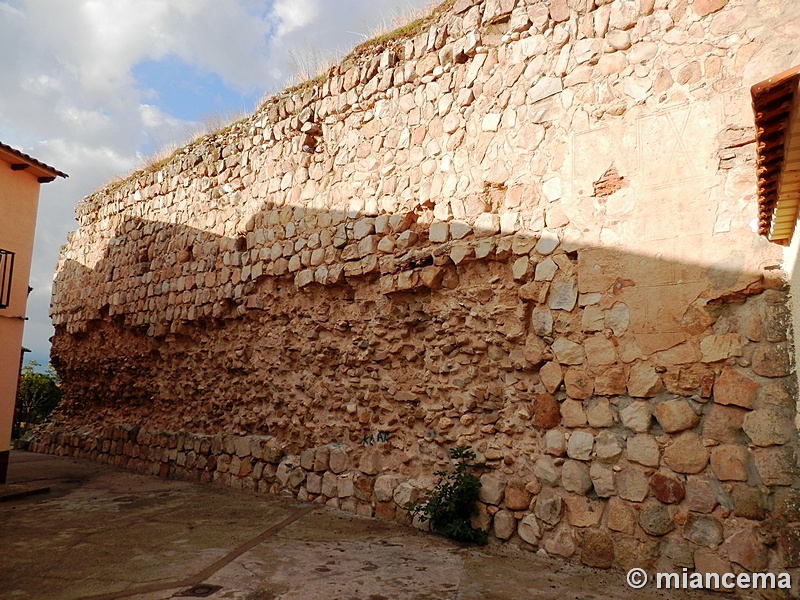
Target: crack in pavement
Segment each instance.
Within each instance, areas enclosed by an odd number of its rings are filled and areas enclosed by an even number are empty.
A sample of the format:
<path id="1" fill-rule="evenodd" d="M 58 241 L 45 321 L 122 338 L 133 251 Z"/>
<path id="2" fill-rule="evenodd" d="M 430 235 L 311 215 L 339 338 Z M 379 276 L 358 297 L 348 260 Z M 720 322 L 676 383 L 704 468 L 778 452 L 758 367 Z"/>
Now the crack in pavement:
<path id="1" fill-rule="evenodd" d="M 165 582 L 148 584 L 118 592 L 85 597 L 84 600 L 115 600 L 140 594 L 144 594 L 186 587 L 192 587 L 200 584 L 227 565 L 265 541 L 286 527 L 313 511 L 318 509 L 318 506 L 310 506 L 295 510 L 283 520 L 242 544 L 193 576 L 178 580 L 173 580 Z"/>

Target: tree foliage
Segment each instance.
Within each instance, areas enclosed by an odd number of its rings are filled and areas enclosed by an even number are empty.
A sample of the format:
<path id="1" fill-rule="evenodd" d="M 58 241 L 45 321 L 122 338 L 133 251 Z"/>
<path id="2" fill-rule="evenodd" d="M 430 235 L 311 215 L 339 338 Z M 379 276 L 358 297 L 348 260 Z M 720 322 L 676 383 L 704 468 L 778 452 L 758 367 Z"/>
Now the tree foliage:
<path id="1" fill-rule="evenodd" d="M 41 423 L 48 416 L 61 400 L 62 393 L 58 376 L 51 365 L 47 366 L 45 372 L 40 372 L 35 369 L 40 366 L 37 362 L 32 360 L 26 365 L 22 367 L 17 398 L 19 410 L 18 421 L 23 426 Z"/>

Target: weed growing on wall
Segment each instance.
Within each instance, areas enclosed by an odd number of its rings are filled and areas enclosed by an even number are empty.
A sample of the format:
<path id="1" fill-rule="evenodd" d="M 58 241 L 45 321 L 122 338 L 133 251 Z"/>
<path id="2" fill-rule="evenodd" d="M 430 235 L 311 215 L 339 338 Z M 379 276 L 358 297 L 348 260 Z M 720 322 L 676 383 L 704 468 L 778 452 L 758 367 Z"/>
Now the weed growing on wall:
<path id="1" fill-rule="evenodd" d="M 405 508 L 412 516 L 418 516 L 422 522 L 430 520 L 433 531 L 441 533 L 454 540 L 483 545 L 487 543 L 488 533 L 471 525 L 471 518 L 475 512 L 481 484 L 478 478 L 469 471 L 471 461 L 475 459 L 475 454 L 470 446 L 460 446 L 449 450 L 452 459 L 457 461 L 454 472 L 440 471 L 435 473 L 439 478 L 432 492 L 420 501 L 408 503 Z"/>

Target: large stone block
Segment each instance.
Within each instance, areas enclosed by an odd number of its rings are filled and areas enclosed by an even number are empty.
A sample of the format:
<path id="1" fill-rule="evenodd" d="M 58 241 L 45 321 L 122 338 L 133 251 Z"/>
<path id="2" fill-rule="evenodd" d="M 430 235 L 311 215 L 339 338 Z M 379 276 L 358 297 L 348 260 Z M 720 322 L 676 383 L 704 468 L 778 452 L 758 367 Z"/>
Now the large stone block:
<path id="1" fill-rule="evenodd" d="M 505 481 L 496 475 L 487 473 L 480 477 L 481 487 L 479 493 L 479 497 L 481 502 L 491 505 L 499 505 L 502 501 L 504 497 L 505 485 Z"/>
<path id="2" fill-rule="evenodd" d="M 560 457 L 565 454 L 566 447 L 564 433 L 560 430 L 553 429 L 545 433 L 544 440 L 544 450 L 548 455 Z"/>
<path id="3" fill-rule="evenodd" d="M 598 428 L 604 428 L 611 427 L 614 422 L 614 414 L 610 406 L 609 400 L 605 398 L 597 398 L 587 403 L 586 413 L 588 422 L 591 427 Z"/>
<path id="4" fill-rule="evenodd" d="M 542 383 L 550 394 L 555 393 L 559 388 L 563 380 L 563 371 L 558 362 L 552 361 L 544 364 L 539 371 L 540 378 Z"/>
<path id="5" fill-rule="evenodd" d="M 665 433 L 673 433 L 693 428 L 698 423 L 699 419 L 697 415 L 686 400 L 673 399 L 664 401 L 658 405 L 655 411 L 655 416 Z"/>
<path id="6" fill-rule="evenodd" d="M 317 448 L 315 453 L 313 470 L 316 472 L 320 472 L 327 471 L 329 467 L 329 460 L 331 448 L 327 446 L 321 446 Z"/>
<path id="7" fill-rule="evenodd" d="M 563 488 L 568 491 L 583 495 L 589 492 L 592 487 L 592 482 L 588 466 L 581 462 L 573 460 L 567 460 L 562 467 L 561 472 L 561 483 Z"/>
<path id="8" fill-rule="evenodd" d="M 702 513 L 711 513 L 717 505 L 716 488 L 712 486 L 712 482 L 702 478 L 696 477 L 688 477 L 686 484 L 686 507 L 692 511 Z"/>
<path id="9" fill-rule="evenodd" d="M 553 533 L 544 541 L 544 547 L 548 554 L 559 556 L 567 558 L 573 555 L 577 549 L 571 528 L 563 525 L 553 531 Z"/>
<path id="10" fill-rule="evenodd" d="M 743 429 L 753 445 L 762 447 L 785 444 L 790 441 L 795 431 L 791 420 L 771 407 L 754 411 L 744 416 Z"/>
<path id="11" fill-rule="evenodd" d="M 742 343 L 739 334 L 733 333 L 728 334 L 712 335 L 705 338 L 701 341 L 700 346 L 702 357 L 702 362 L 708 363 L 721 361 L 728 358 L 741 355 L 742 347 Z"/>
<path id="12" fill-rule="evenodd" d="M 650 488 L 655 498 L 661 502 L 667 504 L 678 504 L 685 498 L 685 490 L 684 486 L 679 480 L 660 473 L 655 473 L 650 481 Z"/>
<path id="13" fill-rule="evenodd" d="M 379 449 L 375 448 L 368 448 L 363 453 L 359 461 L 359 470 L 363 473 L 369 475 L 375 475 L 379 473 L 381 469 L 381 455 Z"/>
<path id="14" fill-rule="evenodd" d="M 321 494 L 330 498 L 334 498 L 338 496 L 338 485 L 339 481 L 337 476 L 333 473 L 327 470 L 322 477 L 322 483 Z"/>
<path id="15" fill-rule="evenodd" d="M 683 536 L 690 541 L 698 545 L 712 547 L 719 545 L 723 539 L 723 529 L 722 525 L 716 518 L 709 516 L 690 513 L 683 527 Z"/>
<path id="16" fill-rule="evenodd" d="M 556 467 L 552 458 L 546 455 L 545 457 L 539 458 L 534 465 L 534 473 L 537 479 L 551 485 L 555 485 L 559 483 L 561 479 L 560 469 Z M 547 433 L 560 433 L 554 430 L 554 431 Z"/>
<path id="17" fill-rule="evenodd" d="M 307 475 L 306 480 L 306 488 L 309 494 L 320 494 L 322 490 L 322 476 L 312 472 Z"/>
<path id="18" fill-rule="evenodd" d="M 567 395 L 571 398 L 579 400 L 585 400 L 591 397 L 594 390 L 594 384 L 593 380 L 585 370 L 577 368 L 568 368 L 564 376 L 564 382 Z"/>
<path id="19" fill-rule="evenodd" d="M 511 479 L 507 484 L 504 490 L 504 500 L 505 506 L 508 510 L 517 511 L 528 510 L 531 499 L 531 494 L 526 488 L 527 484 L 524 480 L 518 479 Z"/>
<path id="20" fill-rule="evenodd" d="M 627 378 L 623 367 L 610 365 L 602 368 L 601 372 L 595 375 L 595 394 L 605 396 L 618 396 L 626 393 L 627 387 Z"/>
<path id="21" fill-rule="evenodd" d="M 752 572 L 763 572 L 768 568 L 769 552 L 754 525 L 746 525 L 728 537 L 723 544 L 722 549 L 731 561 Z"/>
<path id="22" fill-rule="evenodd" d="M 734 405 L 749 409 L 754 408 L 754 403 L 758 389 L 758 384 L 750 378 L 731 368 L 725 368 L 715 382 L 713 390 L 714 397 L 714 401 L 719 404 L 728 405 Z"/>
<path id="23" fill-rule="evenodd" d="M 697 434 L 686 432 L 674 439 L 667 447 L 664 454 L 664 459 L 667 465 L 675 472 L 680 473 L 692 474 L 701 472 L 705 468 L 708 463 L 709 455 L 708 451 Z"/>
<path id="24" fill-rule="evenodd" d="M 639 514 L 638 521 L 642 528 L 647 534 L 655 536 L 664 536 L 675 528 L 675 523 L 671 517 L 667 508 L 662 504 L 651 504 L 642 508 Z"/>
<path id="25" fill-rule="evenodd" d="M 444 222 L 436 222 L 430 225 L 428 232 L 428 237 L 431 242 L 439 243 L 446 242 L 449 235 L 450 227 L 448 223 Z"/>
<path id="26" fill-rule="evenodd" d="M 634 502 L 641 502 L 646 498 L 649 490 L 649 480 L 646 474 L 638 467 L 630 466 L 623 469 L 617 474 L 616 481 L 617 492 L 620 498 Z"/>
<path id="27" fill-rule="evenodd" d="M 564 502 L 567 508 L 567 519 L 570 525 L 577 527 L 591 527 L 599 524 L 603 516 L 604 504 L 602 501 L 594 500 L 580 496 L 568 496 L 564 498 Z"/>
<path id="28" fill-rule="evenodd" d="M 552 526 L 556 525 L 560 521 L 562 514 L 562 498 L 556 491 L 546 486 L 537 496 L 534 507 L 534 514 L 545 523 Z"/>
<path id="29" fill-rule="evenodd" d="M 517 523 L 513 513 L 507 510 L 500 510 L 494 515 L 493 524 L 494 536 L 502 540 L 508 540 L 516 531 Z"/>
<path id="30" fill-rule="evenodd" d="M 717 478 L 722 481 L 747 481 L 748 477 L 748 471 L 749 453 L 746 447 L 737 445 L 728 444 L 724 444 L 714 448 L 711 453 L 711 464 L 712 470 Z"/>
<path id="31" fill-rule="evenodd" d="M 614 462 L 622 454 L 623 446 L 618 436 L 610 431 L 603 431 L 595 437 L 595 454 L 600 461 L 607 462 Z"/>
<path id="32" fill-rule="evenodd" d="M 614 364 L 617 360 L 617 354 L 614 343 L 609 339 L 602 335 L 596 335 L 588 338 L 584 343 L 584 346 L 588 365 L 591 367 L 600 367 Z"/>
<path id="33" fill-rule="evenodd" d="M 647 398 L 655 396 L 663 390 L 663 385 L 660 377 L 654 367 L 650 365 L 642 363 L 637 363 L 631 367 L 628 378 L 628 393 L 633 397 L 638 397 Z"/>
<path id="34" fill-rule="evenodd" d="M 701 17 L 704 17 L 720 10 L 726 6 L 729 0 L 695 0 L 692 5 L 692 10 Z"/>
<path id="35" fill-rule="evenodd" d="M 740 439 L 743 433 L 742 427 L 747 411 L 735 406 L 726 406 L 714 404 L 708 407 L 703 423 L 702 430 L 703 437 L 721 443 L 737 443 Z"/>
<path id="36" fill-rule="evenodd" d="M 568 441 L 567 448 L 567 453 L 570 458 L 583 461 L 590 460 L 594 444 L 594 438 L 591 433 L 581 431 L 577 431 L 572 433 Z"/>
<path id="37" fill-rule="evenodd" d="M 790 348 L 787 343 L 782 343 L 778 344 L 763 344 L 758 346 L 753 354 L 751 369 L 758 375 L 766 377 L 783 377 L 789 375 L 791 371 Z"/>
<path id="38" fill-rule="evenodd" d="M 533 545 L 538 545 L 541 535 L 541 531 L 537 520 L 534 514 L 529 514 L 519 521 L 517 528 L 517 532 L 520 538 L 526 542 Z"/>
<path id="39" fill-rule="evenodd" d="M 399 508 L 405 508 L 409 503 L 414 502 L 420 497 L 420 490 L 409 482 L 402 482 L 393 490 L 392 498 Z M 338 486 L 341 492 L 342 481 L 346 481 L 346 478 L 339 477 Z"/>
<path id="40" fill-rule="evenodd" d="M 560 409 L 563 425 L 570 428 L 577 427 L 584 427 L 587 423 L 586 416 L 582 402 L 575 400 L 568 399 L 561 403 Z"/>
<path id="41" fill-rule="evenodd" d="M 590 469 L 590 475 L 593 487 L 598 497 L 603 498 L 607 498 L 613 496 L 616 492 L 613 469 L 609 467 L 596 462 L 591 464 Z"/>
<path id="42" fill-rule="evenodd" d="M 531 104 L 538 102 L 561 92 L 563 88 L 562 81 L 560 78 L 554 77 L 543 77 L 532 87 L 527 93 L 528 102 Z"/>
<path id="43" fill-rule="evenodd" d="M 334 447 L 330 449 L 329 462 L 330 469 L 335 473 L 340 474 L 347 470 L 350 466 L 350 459 L 348 453 L 342 448 Z"/>
<path id="44" fill-rule="evenodd" d="M 314 448 L 310 448 L 303 451 L 300 456 L 300 466 L 309 471 L 313 470 L 316 450 Z"/>
<path id="45" fill-rule="evenodd" d="M 624 426 L 638 433 L 645 433 L 650 429 L 651 415 L 651 408 L 648 402 L 641 400 L 635 400 L 630 402 L 624 407 L 620 409 L 620 418 Z"/>
<path id="46" fill-rule="evenodd" d="M 769 486 L 778 485 L 792 485 L 795 481 L 798 475 L 798 470 L 794 455 L 790 448 L 783 446 L 763 448 L 754 449 L 753 454 L 756 468 L 761 479 L 764 484 Z"/>
<path id="47" fill-rule="evenodd" d="M 551 429 L 558 426 L 561 420 L 560 404 L 549 394 L 539 394 L 534 398 L 533 407 L 534 415 L 533 422 L 535 426 L 545 429 Z M 556 363 L 547 363 L 551 365 Z"/>
<path id="48" fill-rule="evenodd" d="M 633 506 L 621 498 L 613 497 L 608 500 L 608 525 L 611 530 L 630 534 L 634 532 L 637 521 L 637 513 Z"/>
<path id="49" fill-rule="evenodd" d="M 627 457 L 629 461 L 652 467 L 658 466 L 660 462 L 660 448 L 658 443 L 654 436 L 647 434 L 637 434 L 627 439 Z"/>

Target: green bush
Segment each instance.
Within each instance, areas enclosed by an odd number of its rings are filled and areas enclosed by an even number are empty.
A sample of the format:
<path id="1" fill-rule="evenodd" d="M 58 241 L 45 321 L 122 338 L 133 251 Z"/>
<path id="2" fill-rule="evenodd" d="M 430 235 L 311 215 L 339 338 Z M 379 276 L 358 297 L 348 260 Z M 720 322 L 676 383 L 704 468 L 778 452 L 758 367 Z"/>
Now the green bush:
<path id="1" fill-rule="evenodd" d="M 52 366 L 48 365 L 44 373 L 34 370 L 41 365 L 32 360 L 26 365 L 22 367 L 17 396 L 17 404 L 18 410 L 15 434 L 20 435 L 22 430 L 39 423 L 46 419 L 59 402 L 62 394 L 59 380 Z"/>
<path id="2" fill-rule="evenodd" d="M 477 510 L 476 504 L 481 484 L 478 478 L 469 472 L 470 462 L 475 459 L 475 454 L 470 446 L 461 446 L 449 450 L 451 458 L 458 461 L 453 472 L 439 471 L 435 473 L 439 478 L 432 492 L 420 501 L 408 503 L 405 509 L 413 516 L 418 516 L 421 522 L 430 520 L 432 529 L 450 538 L 458 541 L 482 545 L 487 544 L 488 532 L 471 526 L 471 518 Z"/>

